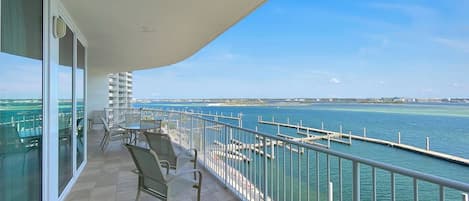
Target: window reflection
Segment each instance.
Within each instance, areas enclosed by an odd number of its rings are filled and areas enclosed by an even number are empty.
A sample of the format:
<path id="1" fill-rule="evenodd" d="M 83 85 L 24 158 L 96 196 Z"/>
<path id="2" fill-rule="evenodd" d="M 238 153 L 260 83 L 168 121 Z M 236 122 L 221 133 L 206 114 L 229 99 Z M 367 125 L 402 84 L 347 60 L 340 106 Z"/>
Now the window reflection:
<path id="1" fill-rule="evenodd" d="M 73 106 L 72 102 L 73 94 L 73 42 L 73 33 L 67 26 L 67 32 L 65 36 L 59 40 L 59 55 L 58 78 L 59 116 L 59 123 L 58 121 L 59 129 L 59 145 L 58 149 L 59 153 L 59 192 L 61 194 L 73 175 L 73 162 L 72 137 L 73 132 L 72 128 Z"/>
<path id="2" fill-rule="evenodd" d="M 42 58 L 42 0 L 0 0 L 1 13 L 1 25 L 0 80 L 0 201 L 34 201 L 41 200 L 42 170 L 41 144 L 42 136 Z"/>
<path id="3" fill-rule="evenodd" d="M 76 82 L 76 94 L 77 120 L 76 125 L 77 123 L 77 168 L 80 166 L 84 159 L 84 139 L 85 129 L 84 125 L 85 121 L 84 116 L 84 101 L 85 93 L 84 89 L 85 85 L 84 78 L 85 80 L 85 49 L 81 42 L 77 40 L 77 59 Z"/>

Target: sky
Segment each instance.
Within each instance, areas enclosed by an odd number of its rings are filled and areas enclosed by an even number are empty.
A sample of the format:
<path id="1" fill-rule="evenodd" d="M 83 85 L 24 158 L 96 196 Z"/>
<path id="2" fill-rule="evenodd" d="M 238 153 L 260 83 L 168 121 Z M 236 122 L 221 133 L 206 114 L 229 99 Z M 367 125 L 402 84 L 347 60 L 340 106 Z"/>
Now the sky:
<path id="1" fill-rule="evenodd" d="M 420 1 L 416 0 L 396 1 L 312 1 L 270 0 L 191 57 L 179 63 L 164 67 L 134 72 L 134 97 L 139 98 L 282 98 L 305 97 L 354 97 L 358 98 L 377 97 L 469 97 L 469 11 L 469 1 L 456 0 Z"/>
<path id="2" fill-rule="evenodd" d="M 169 66 L 134 72 L 134 98 L 173 98 L 327 98 L 331 97 L 346 98 L 401 97 L 432 98 L 460 97 L 469 98 L 469 11 L 469 0 L 433 0 L 377 1 L 297 0 L 270 0 L 222 34 L 188 59 Z M 41 66 L 41 62 L 31 59 L 0 53 L 0 98 L 38 98 L 41 94 Z"/>

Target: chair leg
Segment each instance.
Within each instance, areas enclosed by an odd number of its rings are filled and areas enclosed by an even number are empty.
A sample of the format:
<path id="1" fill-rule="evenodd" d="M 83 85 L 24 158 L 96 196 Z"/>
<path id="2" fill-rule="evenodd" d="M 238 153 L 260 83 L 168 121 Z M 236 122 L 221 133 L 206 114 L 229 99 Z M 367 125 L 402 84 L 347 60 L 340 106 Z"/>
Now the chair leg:
<path id="1" fill-rule="evenodd" d="M 106 137 L 106 134 L 104 134 L 102 140 L 101 138 L 100 146 L 102 146 Z"/>
<path id="2" fill-rule="evenodd" d="M 192 173 L 194 174 L 194 180 L 198 179 L 197 178 L 197 173 L 196 172 Z M 194 164 L 194 169 L 197 169 L 197 164 L 196 166 L 197 162 L 195 159 Z"/>
<path id="3" fill-rule="evenodd" d="M 197 201 L 200 201 L 201 199 L 201 185 L 197 190 Z"/>
<path id="4" fill-rule="evenodd" d="M 139 201 L 140 195 L 140 189 L 137 190 L 136 201 Z"/>
<path id="5" fill-rule="evenodd" d="M 109 136 L 107 135 L 105 135 L 103 139 L 103 142 L 101 146 L 101 150 L 104 151 L 106 146 L 107 146 L 109 140 Z"/>

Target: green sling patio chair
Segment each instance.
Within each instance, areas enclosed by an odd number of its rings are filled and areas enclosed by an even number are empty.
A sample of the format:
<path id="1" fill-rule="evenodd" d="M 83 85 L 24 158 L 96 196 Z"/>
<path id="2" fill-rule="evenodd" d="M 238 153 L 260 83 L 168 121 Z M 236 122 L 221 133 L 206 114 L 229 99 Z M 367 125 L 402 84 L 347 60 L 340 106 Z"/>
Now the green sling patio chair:
<path id="1" fill-rule="evenodd" d="M 170 165 L 170 169 L 178 170 L 183 168 L 186 164 L 193 163 L 193 169 L 197 169 L 197 150 L 193 149 L 185 150 L 177 153 L 172 143 L 170 136 L 166 134 L 154 132 L 144 132 L 144 134 L 150 147 L 159 157 L 162 160 L 168 161 Z"/>
<path id="2" fill-rule="evenodd" d="M 110 128 L 107 122 L 104 118 L 101 118 L 101 120 L 104 126 L 104 134 L 100 144 L 101 150 L 104 151 L 111 141 L 118 140 L 122 140 L 124 143 L 124 141 L 127 137 L 127 134 L 125 130 L 117 128 Z"/>
<path id="3" fill-rule="evenodd" d="M 166 175 L 163 171 L 161 163 L 169 163 L 166 161 L 160 160 L 157 154 L 152 149 L 147 149 L 132 145 L 126 144 L 125 146 L 129 151 L 137 169 L 137 170 L 132 171 L 138 174 L 138 187 L 136 201 L 138 201 L 140 196 L 141 191 L 145 192 L 164 201 L 181 200 L 181 196 L 188 196 L 182 192 L 185 189 L 189 189 L 193 188 L 197 189 L 197 201 L 200 201 L 200 197 L 202 181 L 202 174 L 200 170 L 195 169 L 189 170 L 175 174 L 169 174 L 169 169 L 166 170 Z M 199 173 L 198 180 L 193 180 L 189 177 L 184 177 L 185 174 Z"/>
<path id="4" fill-rule="evenodd" d="M 28 140 L 22 140 L 20 137 L 16 127 L 4 125 L 0 125 L 0 166 L 3 166 L 3 160 L 8 156 L 16 154 L 21 152 L 23 159 L 22 168 L 24 173 L 25 167 L 25 163 L 27 162 L 26 158 L 26 154 L 31 151 L 38 148 L 40 140 L 38 136 L 38 139 Z"/>

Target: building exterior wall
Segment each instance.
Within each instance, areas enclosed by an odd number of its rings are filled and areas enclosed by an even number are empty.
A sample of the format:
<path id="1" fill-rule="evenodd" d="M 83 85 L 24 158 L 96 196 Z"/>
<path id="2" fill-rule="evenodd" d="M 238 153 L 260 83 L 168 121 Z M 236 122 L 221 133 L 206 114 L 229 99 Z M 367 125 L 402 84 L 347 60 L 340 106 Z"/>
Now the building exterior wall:
<path id="1" fill-rule="evenodd" d="M 89 68 L 88 73 L 87 91 L 87 95 L 90 101 L 88 101 L 87 110 L 88 108 L 88 112 L 90 115 L 93 111 L 97 111 L 102 110 L 106 107 L 108 107 L 108 94 L 106 93 L 102 93 L 108 90 L 108 80 L 107 73 L 101 72 L 96 70 L 92 68 Z"/>
<path id="2" fill-rule="evenodd" d="M 113 108 L 126 108 L 131 107 L 132 97 L 132 93 L 133 93 L 132 89 L 133 85 L 132 80 L 133 77 L 132 72 L 123 72 L 119 73 L 113 73 L 108 75 L 108 85 L 109 91 L 108 100 L 108 107 Z"/>

